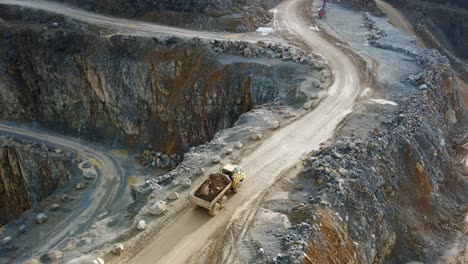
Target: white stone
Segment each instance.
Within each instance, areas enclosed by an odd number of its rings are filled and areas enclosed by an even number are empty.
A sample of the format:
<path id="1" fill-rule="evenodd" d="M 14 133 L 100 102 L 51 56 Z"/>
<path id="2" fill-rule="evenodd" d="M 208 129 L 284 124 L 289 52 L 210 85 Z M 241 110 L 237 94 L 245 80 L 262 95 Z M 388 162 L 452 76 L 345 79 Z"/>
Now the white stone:
<path id="1" fill-rule="evenodd" d="M 425 90 L 428 89 L 428 86 L 425 84 L 423 84 L 419 86 L 420 91 L 421 90 Z"/>
<path id="2" fill-rule="evenodd" d="M 59 148 L 57 148 L 56 150 L 55 148 L 55 153 L 58 154 L 64 153 L 63 152 L 63 150 Z"/>
<path id="3" fill-rule="evenodd" d="M 166 210 L 167 209 L 165 201 L 160 200 L 151 205 L 149 209 L 149 213 L 153 215 L 159 215 L 163 214 Z"/>
<path id="4" fill-rule="evenodd" d="M 192 182 L 191 181 L 189 178 L 187 178 L 182 181 L 182 185 L 186 188 L 189 188 L 190 187 Z"/>
<path id="5" fill-rule="evenodd" d="M 243 145 L 241 142 L 238 142 L 234 143 L 234 148 L 239 149 L 240 149 L 244 146 Z"/>
<path id="6" fill-rule="evenodd" d="M 229 155 L 233 153 L 233 148 L 230 147 L 226 148 L 225 153 L 225 154 Z"/>
<path id="7" fill-rule="evenodd" d="M 2 240 L 2 242 L 5 246 L 6 245 L 10 244 L 12 241 L 12 237 L 10 236 L 8 236 L 6 237 Z"/>
<path id="8" fill-rule="evenodd" d="M 262 255 L 264 255 L 264 249 L 263 248 L 259 248 L 258 253 Z"/>
<path id="9" fill-rule="evenodd" d="M 122 254 L 124 250 L 124 248 L 123 244 L 119 243 L 118 243 L 114 245 L 112 249 L 112 253 L 118 255 Z"/>
<path id="10" fill-rule="evenodd" d="M 51 211 L 56 211 L 61 207 L 57 204 L 52 204 L 50 207 Z"/>
<path id="11" fill-rule="evenodd" d="M 36 223 L 41 224 L 45 222 L 48 218 L 46 214 L 44 213 L 40 213 L 36 215 L 35 218 Z"/>
<path id="12" fill-rule="evenodd" d="M 175 200 L 179 199 L 179 194 L 176 192 L 172 192 L 168 197 L 169 200 Z"/>
<path id="13" fill-rule="evenodd" d="M 197 168 L 194 172 L 195 175 L 203 175 L 205 172 L 206 171 L 202 168 Z"/>
<path id="14" fill-rule="evenodd" d="M 220 163 L 221 161 L 221 160 L 220 156 L 215 156 L 211 157 L 211 162 L 214 163 Z"/>
<path id="15" fill-rule="evenodd" d="M 75 186 L 76 189 L 79 190 L 86 188 L 84 187 L 86 186 L 82 183 L 77 183 Z"/>
<path id="16" fill-rule="evenodd" d="M 98 257 L 99 258 L 94 259 L 92 263 L 95 264 L 105 264 L 104 260 L 103 259 Z"/>
<path id="17" fill-rule="evenodd" d="M 274 130 L 278 129 L 280 124 L 279 121 L 278 121 L 273 120 L 269 122 L 269 129 Z"/>
<path id="18" fill-rule="evenodd" d="M 136 227 L 137 229 L 137 230 L 141 231 L 146 229 L 146 224 L 145 220 L 139 220 Z"/>
<path id="19" fill-rule="evenodd" d="M 262 140 L 263 137 L 262 134 L 258 133 L 252 133 L 250 136 L 250 137 L 252 140 L 256 140 L 257 141 Z"/>

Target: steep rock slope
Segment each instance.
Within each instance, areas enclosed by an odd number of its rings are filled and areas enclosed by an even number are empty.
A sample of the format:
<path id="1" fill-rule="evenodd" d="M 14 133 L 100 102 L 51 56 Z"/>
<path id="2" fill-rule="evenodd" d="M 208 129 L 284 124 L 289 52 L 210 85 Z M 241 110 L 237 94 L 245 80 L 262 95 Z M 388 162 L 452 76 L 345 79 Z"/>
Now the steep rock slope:
<path id="1" fill-rule="evenodd" d="M 37 206 L 39 202 L 51 194 L 57 189 L 64 185 L 72 177 L 73 173 L 77 168 L 74 164 L 71 159 L 62 154 L 55 153 L 54 150 L 44 145 L 26 143 L 10 139 L 2 138 L 0 149 L 0 224 L 3 225 L 14 219 L 18 218 L 23 212 Z"/>
<path id="2" fill-rule="evenodd" d="M 307 77 L 307 72 L 313 71 L 307 64 L 283 63 L 278 59 L 246 59 L 223 54 L 223 49 L 211 47 L 207 41 L 196 39 L 189 40 L 170 37 L 146 38 L 119 36 L 103 37 L 91 32 L 85 33 L 74 29 L 74 24 L 65 19 L 61 22 L 59 28 L 49 29 L 43 27 L 58 18 L 48 19 L 46 13 L 41 16 L 22 13 L 14 8 L 5 8 L 0 12 L 7 22 L 1 25 L 0 55 L 2 59 L 0 65 L 2 70 L 0 88 L 0 119 L 38 121 L 50 128 L 95 140 L 102 140 L 130 145 L 149 145 L 167 153 L 182 152 L 193 146 L 206 142 L 218 131 L 232 125 L 240 116 L 258 104 L 269 102 L 290 90 L 294 91 L 300 89 L 300 80 Z"/>

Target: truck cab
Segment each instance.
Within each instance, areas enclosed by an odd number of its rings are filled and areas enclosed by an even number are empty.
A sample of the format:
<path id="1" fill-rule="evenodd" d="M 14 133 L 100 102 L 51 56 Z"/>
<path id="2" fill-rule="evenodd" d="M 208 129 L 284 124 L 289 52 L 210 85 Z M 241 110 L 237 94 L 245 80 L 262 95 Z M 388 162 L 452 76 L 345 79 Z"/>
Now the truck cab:
<path id="1" fill-rule="evenodd" d="M 239 165 L 227 164 L 221 168 L 221 173 L 228 175 L 232 182 L 231 189 L 235 192 L 237 192 L 246 175 L 244 171 Z"/>

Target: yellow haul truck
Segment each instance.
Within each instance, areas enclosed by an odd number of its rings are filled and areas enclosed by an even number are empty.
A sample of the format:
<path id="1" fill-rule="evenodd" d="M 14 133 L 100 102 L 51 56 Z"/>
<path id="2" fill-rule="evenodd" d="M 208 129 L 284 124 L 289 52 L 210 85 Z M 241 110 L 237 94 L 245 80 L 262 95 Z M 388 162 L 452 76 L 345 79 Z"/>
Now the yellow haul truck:
<path id="1" fill-rule="evenodd" d="M 226 164 L 219 173 L 210 174 L 208 178 L 196 189 L 191 192 L 189 197 L 193 204 L 199 207 L 202 207 L 208 209 L 211 216 L 215 216 L 221 208 L 224 208 L 227 198 L 226 193 L 231 190 L 237 192 L 246 176 L 246 175 L 242 168 L 238 165 Z"/>

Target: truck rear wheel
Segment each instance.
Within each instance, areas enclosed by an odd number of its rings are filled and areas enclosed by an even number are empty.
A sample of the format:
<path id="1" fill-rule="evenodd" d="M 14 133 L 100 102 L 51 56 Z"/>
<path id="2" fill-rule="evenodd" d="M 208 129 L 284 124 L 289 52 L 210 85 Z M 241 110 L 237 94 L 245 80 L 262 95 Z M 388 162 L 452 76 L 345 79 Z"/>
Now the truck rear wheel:
<path id="1" fill-rule="evenodd" d="M 220 200 L 220 203 L 219 201 L 221 209 L 225 207 L 225 204 L 228 198 L 226 198 L 228 197 L 224 195 Z"/>
<path id="2" fill-rule="evenodd" d="M 209 214 L 212 216 L 218 215 L 217 214 L 220 210 L 221 209 L 221 205 L 217 202 L 212 206 L 211 207 L 209 211 Z"/>

